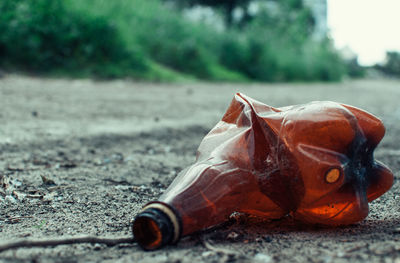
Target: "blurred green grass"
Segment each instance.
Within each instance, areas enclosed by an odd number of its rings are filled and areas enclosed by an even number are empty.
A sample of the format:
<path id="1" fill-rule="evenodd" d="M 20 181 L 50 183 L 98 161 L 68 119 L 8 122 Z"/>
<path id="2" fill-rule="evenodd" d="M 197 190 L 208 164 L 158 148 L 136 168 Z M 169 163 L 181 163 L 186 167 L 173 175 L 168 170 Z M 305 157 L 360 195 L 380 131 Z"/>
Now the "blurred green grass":
<path id="1" fill-rule="evenodd" d="M 245 27 L 222 30 L 218 30 L 209 25 L 194 22 L 187 19 L 177 10 L 167 7 L 157 0 L 63 0 L 1 0 L 0 5 L 0 66 L 8 70 L 16 70 L 44 74 L 63 75 L 76 77 L 121 78 L 125 77 L 153 81 L 190 81 L 198 79 L 217 81 L 245 82 L 250 81 L 339 81 L 346 73 L 346 66 L 333 49 L 331 44 L 328 40 L 317 42 L 312 40 L 305 24 L 306 18 L 299 14 L 290 20 L 281 17 L 271 18 L 267 12 L 261 14 Z"/>

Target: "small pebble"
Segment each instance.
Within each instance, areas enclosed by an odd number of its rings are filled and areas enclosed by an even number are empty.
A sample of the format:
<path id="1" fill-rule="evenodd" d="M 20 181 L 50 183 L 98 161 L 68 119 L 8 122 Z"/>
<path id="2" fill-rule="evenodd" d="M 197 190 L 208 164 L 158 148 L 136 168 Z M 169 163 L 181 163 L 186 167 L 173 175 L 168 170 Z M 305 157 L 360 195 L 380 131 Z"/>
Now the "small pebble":
<path id="1" fill-rule="evenodd" d="M 264 241 L 270 243 L 268 242 L 272 242 L 272 238 L 269 236 L 265 236 L 264 239 Z"/>
<path id="2" fill-rule="evenodd" d="M 9 195 L 8 194 L 5 198 L 5 201 L 9 203 L 14 203 L 12 204 L 17 203 L 17 200 L 13 197 Z"/>
<path id="3" fill-rule="evenodd" d="M 273 260 L 271 256 L 266 254 L 261 253 L 257 253 L 254 257 L 254 262 L 261 263 L 268 263 L 273 262 Z"/>
<path id="4" fill-rule="evenodd" d="M 239 236 L 240 235 L 235 232 L 234 231 L 230 232 L 227 236 L 227 239 L 232 240 L 236 240 Z"/>
<path id="5" fill-rule="evenodd" d="M 94 246 L 94 250 L 99 251 L 97 250 L 101 250 L 102 246 L 99 244 L 95 244 Z"/>
<path id="6" fill-rule="evenodd" d="M 201 256 L 205 258 L 209 257 L 215 254 L 214 252 L 210 251 L 206 251 L 202 253 Z"/>

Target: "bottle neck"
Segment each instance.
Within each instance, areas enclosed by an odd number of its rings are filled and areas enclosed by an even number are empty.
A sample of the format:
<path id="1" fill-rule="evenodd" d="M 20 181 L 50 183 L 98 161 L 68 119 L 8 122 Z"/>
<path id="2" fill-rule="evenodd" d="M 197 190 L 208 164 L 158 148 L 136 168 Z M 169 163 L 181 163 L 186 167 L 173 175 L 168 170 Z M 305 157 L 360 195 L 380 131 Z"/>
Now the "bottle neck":
<path id="1" fill-rule="evenodd" d="M 180 219 L 175 210 L 164 203 L 156 202 L 148 203 L 137 216 L 132 225 L 132 230 L 135 238 L 139 245 L 146 250 L 153 250 L 178 241 L 181 235 L 182 224 L 180 223 Z"/>

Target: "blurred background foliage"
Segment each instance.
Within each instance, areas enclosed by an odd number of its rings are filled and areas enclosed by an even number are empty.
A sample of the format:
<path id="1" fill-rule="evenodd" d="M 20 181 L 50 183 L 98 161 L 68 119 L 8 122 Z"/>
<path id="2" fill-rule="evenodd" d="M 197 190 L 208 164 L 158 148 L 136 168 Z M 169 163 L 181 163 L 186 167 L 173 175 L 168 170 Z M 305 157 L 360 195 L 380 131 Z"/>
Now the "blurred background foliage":
<path id="1" fill-rule="evenodd" d="M 217 81 L 337 81 L 349 74 L 362 74 L 356 62 L 346 62 L 341 59 L 328 38 L 316 40 L 312 36 L 314 21 L 311 11 L 303 5 L 302 0 L 224 0 L 112 0 L 0 0 L 0 67 L 6 70 L 13 70 L 43 74 L 67 76 L 111 78 L 125 77 L 154 81 L 174 81 L 199 79 Z M 216 18 L 215 23 L 206 23 L 189 19 L 185 12 L 199 5 L 212 8 Z M 257 12 L 250 12 L 249 4 L 259 2 Z M 234 16 L 236 10 L 242 11 L 240 16 Z M 222 23 L 218 23 L 218 17 L 222 18 Z"/>
<path id="2" fill-rule="evenodd" d="M 390 51 L 386 53 L 386 58 L 384 63 L 382 64 L 375 65 L 375 68 L 384 73 L 390 76 L 396 77 L 400 77 L 400 53 L 395 51 Z"/>

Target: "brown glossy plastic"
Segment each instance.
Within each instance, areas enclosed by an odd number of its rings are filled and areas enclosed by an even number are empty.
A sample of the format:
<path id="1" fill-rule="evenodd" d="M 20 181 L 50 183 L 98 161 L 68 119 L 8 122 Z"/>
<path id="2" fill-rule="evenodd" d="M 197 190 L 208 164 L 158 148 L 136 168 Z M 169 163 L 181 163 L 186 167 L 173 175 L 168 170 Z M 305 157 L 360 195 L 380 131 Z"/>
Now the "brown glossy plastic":
<path id="1" fill-rule="evenodd" d="M 333 102 L 313 102 L 308 104 L 278 108 L 274 108 L 254 100 L 242 94 L 237 94 L 222 119 L 201 142 L 195 164 L 180 173 L 158 202 L 171 209 L 180 223 L 179 237 L 223 223 L 233 212 L 241 212 L 268 218 L 279 218 L 290 213 L 297 219 L 305 222 L 329 225 L 341 225 L 355 223 L 365 218 L 368 214 L 368 203 L 389 190 L 393 182 L 392 172 L 385 166 L 373 158 L 373 151 L 386 132 L 381 121 L 369 113 L 354 107 Z M 151 249 L 161 246 L 161 240 L 158 245 L 152 245 Z M 136 229 L 142 228 L 142 224 L 136 224 Z"/>

